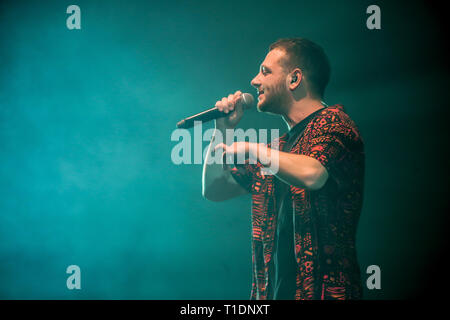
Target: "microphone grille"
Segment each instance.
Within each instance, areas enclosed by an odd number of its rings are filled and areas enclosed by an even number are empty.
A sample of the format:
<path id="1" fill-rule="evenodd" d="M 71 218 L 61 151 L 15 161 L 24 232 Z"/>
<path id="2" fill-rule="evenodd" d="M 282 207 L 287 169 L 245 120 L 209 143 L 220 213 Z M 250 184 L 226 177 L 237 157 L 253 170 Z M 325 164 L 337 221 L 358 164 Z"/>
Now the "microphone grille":
<path id="1" fill-rule="evenodd" d="M 243 108 L 246 109 L 251 108 L 253 106 L 254 102 L 254 98 L 251 94 L 247 93 L 243 93 L 242 96 Z"/>

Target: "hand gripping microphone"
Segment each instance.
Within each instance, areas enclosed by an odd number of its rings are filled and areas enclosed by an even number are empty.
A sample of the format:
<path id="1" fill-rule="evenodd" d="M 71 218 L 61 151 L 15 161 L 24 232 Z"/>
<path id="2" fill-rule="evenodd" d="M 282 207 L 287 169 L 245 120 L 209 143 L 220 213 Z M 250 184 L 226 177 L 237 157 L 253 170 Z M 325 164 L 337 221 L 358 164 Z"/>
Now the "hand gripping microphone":
<path id="1" fill-rule="evenodd" d="M 226 113 L 219 111 L 217 107 L 213 107 L 213 108 L 206 110 L 195 115 L 189 117 L 182 120 L 177 123 L 177 128 L 190 128 L 194 126 L 194 121 L 207 122 L 219 118 L 224 117 L 230 115 Z M 244 110 L 248 109 L 252 107 L 254 103 L 254 99 L 252 95 L 248 93 L 243 93 L 241 101 L 243 109 Z"/>

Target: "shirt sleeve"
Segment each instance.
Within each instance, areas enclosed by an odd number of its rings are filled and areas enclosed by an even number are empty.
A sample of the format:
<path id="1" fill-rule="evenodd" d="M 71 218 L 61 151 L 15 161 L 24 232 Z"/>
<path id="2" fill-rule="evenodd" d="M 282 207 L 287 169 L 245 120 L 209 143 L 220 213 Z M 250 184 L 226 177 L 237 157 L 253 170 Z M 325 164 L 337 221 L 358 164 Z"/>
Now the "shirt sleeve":
<path id="1" fill-rule="evenodd" d="M 313 126 L 308 146 L 302 154 L 316 159 L 325 167 L 330 175 L 336 179 L 341 180 L 345 180 L 345 175 L 352 163 L 351 159 L 360 149 L 362 153 L 362 143 L 358 131 L 353 127 L 347 123 L 340 121 L 330 121 L 326 118 L 320 120 Z"/>
<path id="2" fill-rule="evenodd" d="M 242 165 L 238 165 L 230 169 L 230 173 L 237 183 L 250 193 L 252 193 L 253 189 L 254 180 L 256 175 L 256 170 L 258 170 L 257 165 L 248 164 L 244 164 Z"/>

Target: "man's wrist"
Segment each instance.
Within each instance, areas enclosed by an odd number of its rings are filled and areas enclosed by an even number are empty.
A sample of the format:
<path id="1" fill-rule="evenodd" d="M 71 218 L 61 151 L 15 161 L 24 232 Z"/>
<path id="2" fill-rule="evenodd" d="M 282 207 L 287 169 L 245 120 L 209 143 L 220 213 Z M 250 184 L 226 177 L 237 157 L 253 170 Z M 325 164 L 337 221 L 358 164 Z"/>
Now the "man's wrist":
<path id="1" fill-rule="evenodd" d="M 272 165 L 271 157 L 272 155 L 272 150 L 264 144 L 262 143 L 258 143 L 256 144 L 252 144 L 255 146 L 251 147 L 250 153 L 251 151 L 254 156 L 255 156 L 258 162 L 267 167 Z"/>

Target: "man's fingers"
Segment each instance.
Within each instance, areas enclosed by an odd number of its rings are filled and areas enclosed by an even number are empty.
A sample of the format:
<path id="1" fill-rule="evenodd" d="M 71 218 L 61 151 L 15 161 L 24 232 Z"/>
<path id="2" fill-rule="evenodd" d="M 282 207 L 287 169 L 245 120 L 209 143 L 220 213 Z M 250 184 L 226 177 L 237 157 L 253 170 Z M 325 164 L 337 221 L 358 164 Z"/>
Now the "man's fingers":
<path id="1" fill-rule="evenodd" d="M 222 103 L 222 109 L 220 111 L 227 113 L 228 107 L 228 100 L 225 96 L 224 99 L 223 97 L 221 101 Z"/>
<path id="2" fill-rule="evenodd" d="M 221 143 L 219 144 L 214 147 L 214 151 L 217 151 L 219 149 L 223 149 L 225 153 L 226 151 L 227 146 L 223 143 Z"/>
<path id="3" fill-rule="evenodd" d="M 214 151 L 217 151 L 219 149 L 223 149 L 225 153 L 235 153 L 237 148 L 237 144 L 235 143 L 229 146 L 223 143 L 219 143 L 214 147 Z"/>
<path id="4" fill-rule="evenodd" d="M 221 110 L 223 109 L 221 101 L 217 101 L 215 105 L 215 106 L 219 111 L 223 111 Z"/>
<path id="5" fill-rule="evenodd" d="M 221 148 L 223 148 L 222 144 L 223 145 L 221 142 L 220 144 L 219 144 L 214 147 L 214 151 L 216 151 Z"/>
<path id="6" fill-rule="evenodd" d="M 237 102 L 240 102 L 242 98 L 242 93 L 240 91 L 236 91 L 234 95 L 234 99 L 235 105 L 239 103 Z"/>
<path id="7" fill-rule="evenodd" d="M 223 150 L 221 155 L 222 161 L 222 163 L 225 169 L 226 163 L 228 163 L 230 162 L 225 159 L 230 156 L 227 152 L 228 147 L 229 148 L 226 144 L 222 143 L 220 143 L 214 147 L 214 155 L 218 150 L 222 149 Z"/>
<path id="8" fill-rule="evenodd" d="M 237 90 L 234 94 L 229 94 L 228 97 L 224 97 L 220 100 L 216 102 L 215 106 L 218 110 L 227 114 L 235 110 L 238 103 L 241 99 L 242 95 L 241 91 Z"/>

